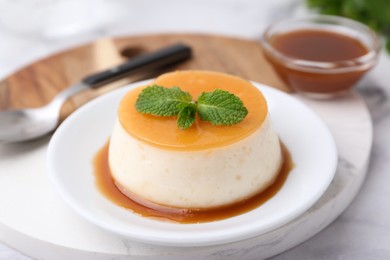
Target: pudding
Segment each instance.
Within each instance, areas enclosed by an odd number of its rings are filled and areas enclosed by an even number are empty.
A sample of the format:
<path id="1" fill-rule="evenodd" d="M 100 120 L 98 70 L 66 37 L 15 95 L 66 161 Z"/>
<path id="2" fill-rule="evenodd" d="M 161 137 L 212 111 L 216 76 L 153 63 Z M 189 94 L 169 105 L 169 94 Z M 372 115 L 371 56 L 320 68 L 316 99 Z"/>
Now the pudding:
<path id="1" fill-rule="evenodd" d="M 185 130 L 179 129 L 176 124 L 177 117 L 160 117 L 139 113 L 135 107 L 135 103 L 143 87 L 134 89 L 127 93 L 120 103 L 117 118 L 110 141 L 109 152 L 109 164 L 112 176 L 117 186 L 125 195 L 141 204 L 176 208 L 205 210 L 223 207 L 238 203 L 258 194 L 271 185 L 278 175 L 283 160 L 280 142 L 271 124 L 266 101 L 260 91 L 247 81 L 236 77 L 220 73 L 201 71 L 180 71 L 165 74 L 157 78 L 152 84 L 167 87 L 177 86 L 188 92 L 196 99 L 201 93 L 220 89 L 233 93 L 242 100 L 248 111 L 247 117 L 238 124 L 230 126 L 214 126 L 210 123 L 197 118 L 193 126 Z"/>

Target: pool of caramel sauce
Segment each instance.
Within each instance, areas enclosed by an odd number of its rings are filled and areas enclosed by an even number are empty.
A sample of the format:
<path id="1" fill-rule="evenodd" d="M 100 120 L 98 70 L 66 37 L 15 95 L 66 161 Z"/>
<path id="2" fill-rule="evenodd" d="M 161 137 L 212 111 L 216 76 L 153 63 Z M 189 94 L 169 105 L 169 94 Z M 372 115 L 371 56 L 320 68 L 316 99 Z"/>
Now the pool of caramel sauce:
<path id="1" fill-rule="evenodd" d="M 282 187 L 289 174 L 293 167 L 293 162 L 290 154 L 284 145 L 281 145 L 284 159 L 278 175 L 273 184 L 260 193 L 250 198 L 225 207 L 204 210 L 190 209 L 181 209 L 157 205 L 146 202 L 141 204 L 142 199 L 133 197 L 133 200 L 123 194 L 116 185 L 115 181 L 112 177 L 108 161 L 108 153 L 109 141 L 96 154 L 93 162 L 96 184 L 101 193 L 112 202 L 117 205 L 128 209 L 144 217 L 161 220 L 162 221 L 182 223 L 195 223 L 210 222 L 225 219 L 245 213 L 258 207 L 274 196 Z"/>

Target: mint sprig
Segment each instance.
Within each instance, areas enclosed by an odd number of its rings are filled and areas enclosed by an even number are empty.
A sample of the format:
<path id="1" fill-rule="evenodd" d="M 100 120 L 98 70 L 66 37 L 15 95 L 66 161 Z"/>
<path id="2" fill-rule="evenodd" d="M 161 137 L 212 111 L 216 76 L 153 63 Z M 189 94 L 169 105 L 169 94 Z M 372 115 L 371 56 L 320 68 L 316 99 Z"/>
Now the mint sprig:
<path id="1" fill-rule="evenodd" d="M 204 92 L 199 96 L 197 101 L 193 101 L 191 95 L 187 92 L 182 91 L 179 87 L 166 88 L 158 85 L 154 85 L 144 88 L 138 97 L 135 105 L 137 110 L 142 113 L 160 116 L 172 116 L 177 115 L 178 119 L 177 124 L 179 128 L 186 129 L 192 126 L 195 121 L 197 111 L 200 120 L 208 121 L 214 125 L 233 125 L 242 121 L 247 116 L 248 112 L 243 103 L 238 97 L 233 94 L 223 90 L 217 89 L 212 92 Z"/>

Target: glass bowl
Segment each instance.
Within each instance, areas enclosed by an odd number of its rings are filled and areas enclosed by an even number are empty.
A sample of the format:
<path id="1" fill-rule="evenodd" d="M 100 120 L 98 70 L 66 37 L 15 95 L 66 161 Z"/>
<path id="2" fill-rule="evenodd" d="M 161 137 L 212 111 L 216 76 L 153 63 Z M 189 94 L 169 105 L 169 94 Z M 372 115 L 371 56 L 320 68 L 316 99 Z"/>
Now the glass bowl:
<path id="1" fill-rule="evenodd" d="M 304 18 L 289 19 L 280 21 L 271 25 L 265 30 L 262 40 L 263 50 L 266 57 L 270 62 L 281 79 L 293 89 L 297 91 L 316 98 L 324 98 L 336 96 L 350 91 L 358 80 L 377 63 L 378 58 L 381 47 L 380 40 L 377 34 L 361 23 L 343 17 L 324 15 L 317 15 Z M 298 31 L 316 31 L 327 32 L 351 38 L 364 46 L 366 52 L 359 56 L 348 59 L 326 61 L 302 58 L 297 56 L 293 56 L 275 47 L 275 39 L 288 33 L 296 32 Z M 320 48 L 317 52 L 321 52 Z"/>

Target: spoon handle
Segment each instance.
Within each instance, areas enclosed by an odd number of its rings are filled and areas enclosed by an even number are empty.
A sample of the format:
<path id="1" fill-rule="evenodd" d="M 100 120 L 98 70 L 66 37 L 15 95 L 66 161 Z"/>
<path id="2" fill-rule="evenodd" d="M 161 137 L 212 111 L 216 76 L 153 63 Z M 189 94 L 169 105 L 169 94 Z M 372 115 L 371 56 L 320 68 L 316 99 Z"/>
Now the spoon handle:
<path id="1" fill-rule="evenodd" d="M 183 44 L 175 44 L 177 45 L 170 46 L 148 54 L 142 55 L 137 56 L 122 64 L 110 69 L 85 77 L 82 82 L 88 85 L 93 88 L 106 84 L 127 76 L 132 73 L 140 71 L 150 70 L 170 65 L 178 62 L 183 61 L 191 57 L 191 48 Z"/>
<path id="2" fill-rule="evenodd" d="M 187 59 L 191 57 L 191 48 L 182 44 L 177 44 L 156 51 L 151 53 L 137 56 L 122 64 L 110 69 L 87 76 L 81 82 L 77 83 L 61 92 L 50 102 L 49 106 L 57 108 L 55 109 L 60 109 L 63 104 L 67 99 L 75 94 L 90 88 L 96 88 L 112 82 L 138 72 L 143 71 L 151 70 L 174 64 Z"/>

